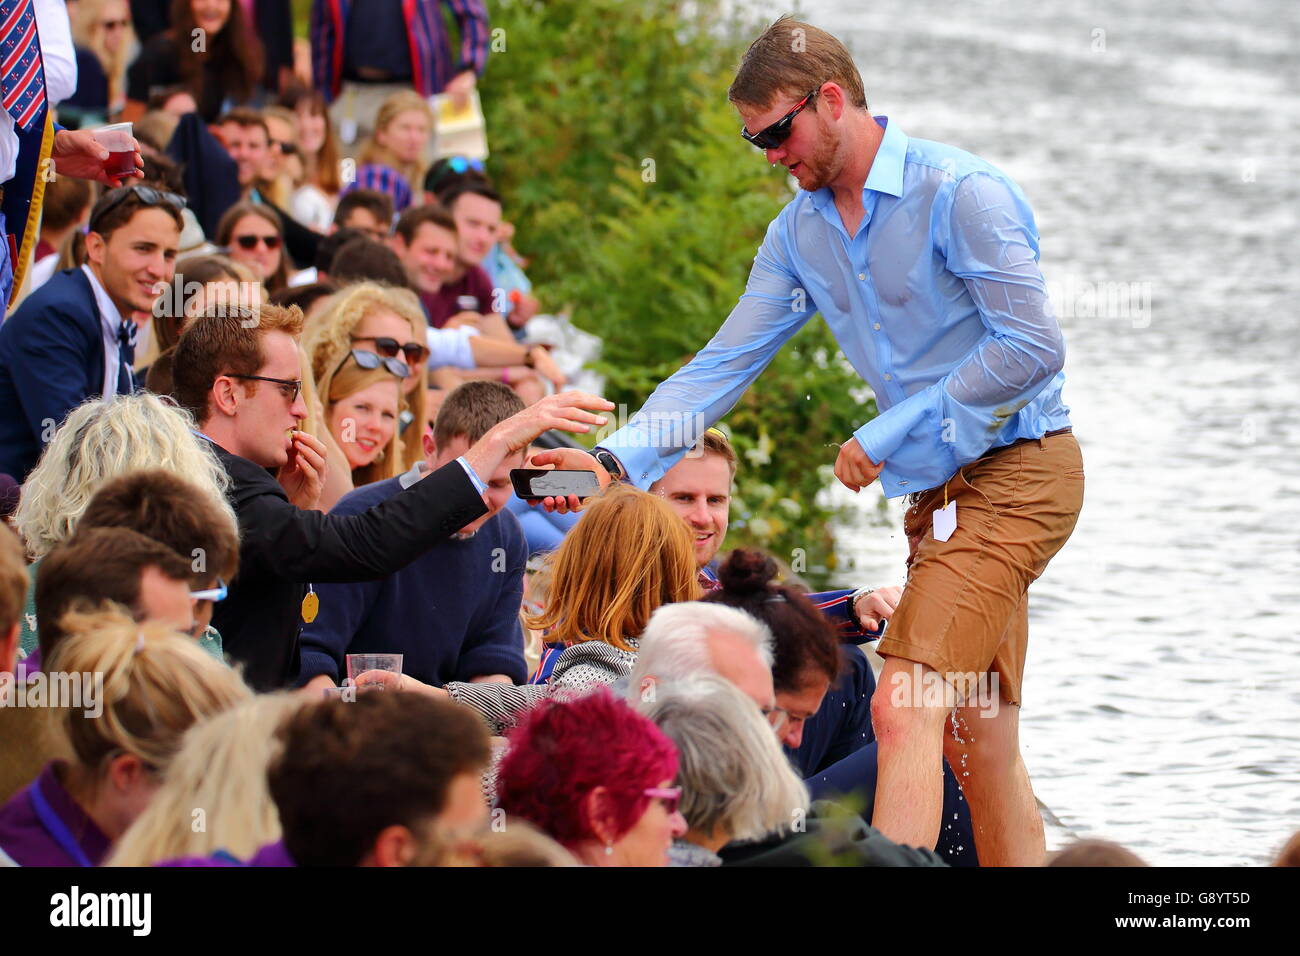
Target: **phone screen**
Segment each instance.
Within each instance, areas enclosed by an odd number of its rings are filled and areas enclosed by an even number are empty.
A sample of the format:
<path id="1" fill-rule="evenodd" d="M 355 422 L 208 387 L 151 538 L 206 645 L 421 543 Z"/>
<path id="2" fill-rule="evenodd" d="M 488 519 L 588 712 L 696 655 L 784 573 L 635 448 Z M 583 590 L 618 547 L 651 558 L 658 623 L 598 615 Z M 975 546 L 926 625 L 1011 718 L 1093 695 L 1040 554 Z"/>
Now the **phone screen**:
<path id="1" fill-rule="evenodd" d="M 537 499 L 545 497 L 564 497 L 575 495 L 581 499 L 592 497 L 600 492 L 599 482 L 594 472 L 587 470 L 512 469 L 510 475 L 515 494 L 522 499 Z"/>

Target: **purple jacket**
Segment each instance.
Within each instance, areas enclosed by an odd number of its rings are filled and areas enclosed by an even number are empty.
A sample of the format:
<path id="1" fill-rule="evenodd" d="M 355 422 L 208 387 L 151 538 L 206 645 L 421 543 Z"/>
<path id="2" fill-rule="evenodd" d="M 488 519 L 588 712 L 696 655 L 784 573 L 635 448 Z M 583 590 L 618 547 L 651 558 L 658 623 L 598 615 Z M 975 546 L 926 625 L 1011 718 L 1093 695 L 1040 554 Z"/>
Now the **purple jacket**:
<path id="1" fill-rule="evenodd" d="M 402 0 L 413 72 L 412 87 L 425 98 L 441 92 L 452 77 L 468 69 L 481 76 L 486 63 L 489 46 L 488 16 L 483 0 Z M 327 101 L 333 102 L 341 90 L 347 22 L 354 0 L 313 0 L 310 17 L 310 36 L 313 70 L 316 85 Z M 445 4 L 457 22 L 460 35 L 459 57 L 453 60 L 449 41 L 444 28 L 440 4 Z"/>
<path id="2" fill-rule="evenodd" d="M 0 849 L 20 866 L 99 866 L 110 850 L 110 840 L 75 801 L 59 781 L 55 761 L 46 765 L 37 779 L 13 796 L 0 810 Z"/>
<path id="3" fill-rule="evenodd" d="M 156 866 L 167 867 L 292 867 L 297 865 L 289 854 L 282 841 L 278 841 L 260 848 L 247 862 L 242 862 L 224 851 L 219 851 L 211 857 L 191 857 L 161 862 Z"/>

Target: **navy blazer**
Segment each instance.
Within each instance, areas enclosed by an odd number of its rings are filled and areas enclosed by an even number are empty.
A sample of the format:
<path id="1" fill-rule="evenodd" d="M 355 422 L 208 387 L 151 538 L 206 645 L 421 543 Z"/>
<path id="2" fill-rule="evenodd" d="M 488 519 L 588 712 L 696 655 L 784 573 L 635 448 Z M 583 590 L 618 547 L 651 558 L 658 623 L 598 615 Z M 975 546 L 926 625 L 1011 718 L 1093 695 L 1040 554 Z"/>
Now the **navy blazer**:
<path id="1" fill-rule="evenodd" d="M 72 409 L 88 399 L 102 395 L 104 387 L 104 345 L 101 319 L 90 280 L 79 267 L 54 274 L 48 282 L 31 293 L 0 327 L 0 472 L 23 482 L 56 429 Z"/>

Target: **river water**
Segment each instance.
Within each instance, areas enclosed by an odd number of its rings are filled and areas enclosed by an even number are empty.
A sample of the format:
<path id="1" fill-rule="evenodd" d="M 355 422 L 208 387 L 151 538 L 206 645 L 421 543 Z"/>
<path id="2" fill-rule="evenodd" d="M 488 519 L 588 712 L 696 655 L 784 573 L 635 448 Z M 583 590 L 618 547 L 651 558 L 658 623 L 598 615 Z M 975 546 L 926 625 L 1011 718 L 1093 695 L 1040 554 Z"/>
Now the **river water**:
<path id="1" fill-rule="evenodd" d="M 890 115 L 909 135 L 959 145 L 1007 171 L 1028 194 L 1041 232 L 1042 263 L 1069 346 L 1065 395 L 1085 458 L 1086 501 L 1075 535 L 1031 590 L 1031 630 L 1022 719 L 1022 747 L 1039 798 L 1060 822 L 1049 830 L 1049 846 L 1079 835 L 1113 838 L 1157 865 L 1266 863 L 1300 823 L 1300 673 L 1295 647 L 1300 618 L 1300 273 L 1300 5 L 1288 0 L 1231 3 L 1128 0 L 1066 4 L 1016 0 L 804 0 L 806 17 L 848 42 L 861 68 L 872 112 Z M 870 489 L 856 500 L 841 489 L 831 494 L 855 506 L 838 539 L 863 583 L 901 582 L 904 549 L 899 502 L 891 502 L 883 524 L 872 518 L 880 492 Z"/>

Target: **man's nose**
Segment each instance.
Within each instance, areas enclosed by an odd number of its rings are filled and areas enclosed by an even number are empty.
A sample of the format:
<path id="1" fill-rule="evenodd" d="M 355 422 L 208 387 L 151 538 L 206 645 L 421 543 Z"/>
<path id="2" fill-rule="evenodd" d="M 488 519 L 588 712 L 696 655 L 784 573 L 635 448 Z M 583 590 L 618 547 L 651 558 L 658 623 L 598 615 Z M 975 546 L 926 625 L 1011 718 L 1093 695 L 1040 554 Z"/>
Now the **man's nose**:
<path id="1" fill-rule="evenodd" d="M 773 149 L 764 150 L 767 161 L 772 164 L 780 163 L 785 157 L 785 150 L 783 146 Z"/>
<path id="2" fill-rule="evenodd" d="M 801 745 L 803 726 L 803 721 L 789 721 L 783 735 L 783 743 L 788 747 L 792 749 L 796 749 Z"/>
<path id="3" fill-rule="evenodd" d="M 701 527 L 706 527 L 711 526 L 712 522 L 710 513 L 705 502 L 699 502 L 693 505 L 688 515 L 688 520 L 694 525 Z"/>

